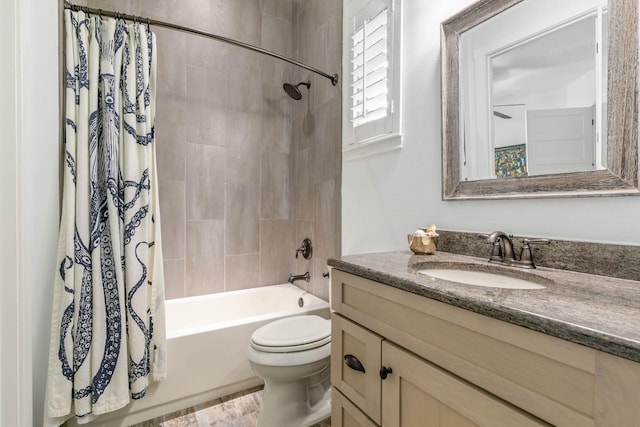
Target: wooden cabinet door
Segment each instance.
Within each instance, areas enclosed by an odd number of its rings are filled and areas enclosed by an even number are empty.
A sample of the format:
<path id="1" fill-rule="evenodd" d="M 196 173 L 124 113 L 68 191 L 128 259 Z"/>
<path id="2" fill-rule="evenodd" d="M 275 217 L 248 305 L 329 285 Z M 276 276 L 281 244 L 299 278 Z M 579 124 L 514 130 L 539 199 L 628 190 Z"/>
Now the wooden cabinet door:
<path id="1" fill-rule="evenodd" d="M 332 390 L 332 404 L 331 426 L 334 427 L 376 427 L 376 424 L 372 421 L 352 403 L 346 398 L 334 387 Z"/>
<path id="2" fill-rule="evenodd" d="M 548 426 L 548 424 L 516 408 L 457 377 L 402 349 L 384 340 L 382 346 L 382 365 L 393 370 L 382 382 L 382 427 L 429 427 L 516 426 L 520 427 L 533 426 Z"/>
<path id="3" fill-rule="evenodd" d="M 334 313 L 332 319 L 331 383 L 344 395 L 376 423 L 380 424 L 380 391 L 381 387 L 379 374 L 381 355 L 381 337 L 362 327 Z M 361 370 L 353 369 L 356 364 L 361 364 Z"/>

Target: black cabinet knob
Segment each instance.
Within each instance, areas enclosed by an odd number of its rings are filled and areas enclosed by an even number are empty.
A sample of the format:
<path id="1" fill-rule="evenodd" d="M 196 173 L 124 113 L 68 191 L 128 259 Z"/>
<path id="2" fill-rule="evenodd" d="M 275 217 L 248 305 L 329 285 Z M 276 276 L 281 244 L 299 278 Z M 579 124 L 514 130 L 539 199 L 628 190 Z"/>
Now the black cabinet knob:
<path id="1" fill-rule="evenodd" d="M 391 367 L 388 367 L 382 366 L 379 373 L 380 374 L 380 378 L 383 380 L 387 378 L 388 374 L 390 374 L 393 372 Z"/>
<path id="2" fill-rule="evenodd" d="M 354 370 L 359 371 L 365 373 L 365 369 L 361 362 L 354 355 L 348 354 L 344 356 L 344 359 L 348 367 Z"/>

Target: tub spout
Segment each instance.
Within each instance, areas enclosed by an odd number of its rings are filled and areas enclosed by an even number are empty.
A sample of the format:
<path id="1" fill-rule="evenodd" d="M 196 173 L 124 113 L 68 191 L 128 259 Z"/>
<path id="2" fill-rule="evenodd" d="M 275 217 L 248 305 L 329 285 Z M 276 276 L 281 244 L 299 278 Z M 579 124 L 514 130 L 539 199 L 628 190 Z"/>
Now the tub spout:
<path id="1" fill-rule="evenodd" d="M 290 274 L 288 281 L 289 283 L 294 284 L 296 280 L 297 281 L 300 280 L 304 280 L 307 282 L 311 281 L 310 280 L 310 276 L 309 272 L 307 272 L 301 275 L 296 275 Z"/>

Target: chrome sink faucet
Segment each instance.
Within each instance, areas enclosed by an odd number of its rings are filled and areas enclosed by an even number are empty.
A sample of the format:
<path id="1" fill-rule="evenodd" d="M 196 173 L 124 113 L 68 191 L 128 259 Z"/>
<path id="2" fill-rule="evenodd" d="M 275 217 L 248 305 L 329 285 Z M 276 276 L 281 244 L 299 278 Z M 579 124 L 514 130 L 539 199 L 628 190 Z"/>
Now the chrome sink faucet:
<path id="1" fill-rule="evenodd" d="M 489 262 L 498 263 L 523 268 L 531 269 L 536 268 L 533 262 L 533 257 L 530 244 L 549 244 L 551 240 L 545 239 L 534 239 L 524 238 L 520 256 L 516 259 L 513 242 L 513 236 L 500 231 L 495 231 L 488 235 L 482 233 L 479 237 L 486 238 L 487 243 L 492 244 L 492 251 Z"/>
<path id="2" fill-rule="evenodd" d="M 491 262 L 510 263 L 516 261 L 511 237 L 502 231 L 494 231 L 486 237 L 487 242 L 493 245 L 492 253 L 489 261 Z M 502 250 L 501 243 L 504 245 L 504 251 Z"/>

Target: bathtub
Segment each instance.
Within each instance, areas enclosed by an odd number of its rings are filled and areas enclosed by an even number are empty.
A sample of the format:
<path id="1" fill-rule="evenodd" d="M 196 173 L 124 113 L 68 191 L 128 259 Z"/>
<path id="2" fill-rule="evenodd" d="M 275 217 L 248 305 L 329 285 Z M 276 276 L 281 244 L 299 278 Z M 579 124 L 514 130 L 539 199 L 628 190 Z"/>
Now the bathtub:
<path id="1" fill-rule="evenodd" d="M 246 351 L 251 334 L 258 328 L 276 319 L 295 315 L 316 314 L 326 318 L 330 315 L 328 303 L 293 285 L 283 284 L 166 301 L 167 346 L 168 352 L 168 373 L 166 379 L 150 386 L 145 397 L 118 411 L 101 416 L 91 424 L 108 427 L 126 426 L 182 409 L 262 384 L 262 380 L 255 376 L 246 357 Z"/>

